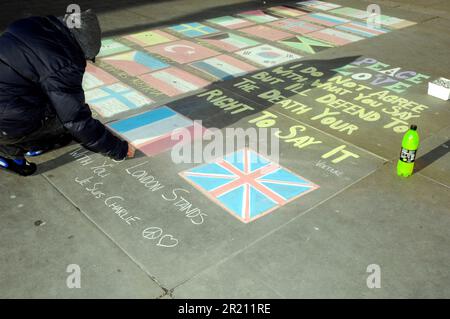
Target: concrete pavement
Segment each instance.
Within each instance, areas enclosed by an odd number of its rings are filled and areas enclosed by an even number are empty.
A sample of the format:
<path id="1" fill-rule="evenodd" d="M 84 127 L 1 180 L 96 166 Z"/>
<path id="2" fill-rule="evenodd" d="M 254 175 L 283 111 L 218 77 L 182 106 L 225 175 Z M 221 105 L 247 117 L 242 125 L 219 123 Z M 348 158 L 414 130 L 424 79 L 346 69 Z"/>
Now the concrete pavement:
<path id="1" fill-rule="evenodd" d="M 326 49 L 315 54 L 302 53 L 303 59 L 285 64 L 297 71 L 312 67 L 324 75 L 309 75 L 302 90 L 287 91 L 296 81 L 278 74 L 284 83 L 265 82 L 256 74 L 263 69 L 274 77 L 274 67 L 264 68 L 236 53 L 233 57 L 259 70 L 235 79 L 219 81 L 184 63 L 178 68 L 211 83 L 198 90 L 174 97 L 148 93 L 157 102 L 150 107 L 125 112 L 100 120 L 109 123 L 166 105 L 188 119 L 202 119 L 206 127 L 253 128 L 264 124 L 257 119 L 266 114 L 286 136 L 293 132 L 318 143 L 306 146 L 305 140 L 290 141 L 287 137 L 280 141 L 280 166 L 304 182 L 312 191 L 281 204 L 271 213 L 245 224 L 231 214 L 234 208 L 226 207 L 191 177 L 201 163 L 173 163 L 170 150 L 149 157 L 142 153 L 130 160 L 115 162 L 73 144 L 35 159 L 40 167 L 35 177 L 19 178 L 0 171 L 1 250 L 0 273 L 0 298 L 380 298 L 450 298 L 450 175 L 449 166 L 450 104 L 426 95 L 427 80 L 399 81 L 408 85 L 396 93 L 372 82 L 354 81 L 369 87 L 359 92 L 353 89 L 343 99 L 356 105 L 358 93 L 385 91 L 411 102 L 399 115 L 394 101 L 384 100 L 378 108 L 364 108 L 365 117 L 317 100 L 330 92 L 316 87 L 313 82 L 318 79 L 324 83 L 348 70 L 343 68 L 351 64 L 358 74 L 377 74 L 367 59 L 378 60 L 388 70 L 420 73 L 431 78 L 450 77 L 450 37 L 450 8 L 447 1 L 374 1 L 334 0 L 339 5 L 365 10 L 369 3 L 380 3 L 383 14 L 417 23 L 376 37 Z M 83 2 L 99 12 L 105 36 L 119 38 L 123 35 L 155 28 L 162 29 L 177 23 L 198 21 L 263 7 L 258 1 L 137 1 Z M 415 175 L 407 179 L 397 178 L 395 168 L 402 137 L 403 124 L 388 126 L 394 120 L 418 124 L 421 142 Z M 32 14 L 57 14 L 66 7 L 66 1 L 30 2 L 29 6 L 8 5 L 16 17 Z M 283 93 L 285 98 L 303 103 L 312 110 L 296 113 L 261 94 L 275 89 Z M 210 101 L 217 92 L 251 108 L 247 113 L 233 114 Z M 79 265 L 81 272 L 81 289 L 67 288 L 67 266 Z M 370 289 L 367 285 L 368 266 L 376 264 L 381 269 L 381 288 Z M 358 128 L 338 130 L 330 121 L 320 121 L 326 106 L 342 121 Z M 249 93 L 238 85 L 244 79 L 254 80 L 258 88 Z M 268 43 L 289 51 L 289 45 L 274 41 Z M 5 26 L 12 15 L 4 12 L 0 22 Z M 367 113 L 371 109 L 381 117 L 372 121 Z M 353 155 L 337 161 L 342 149 Z M 132 87 L 134 78 L 124 76 L 122 81 Z M 156 55 L 163 61 L 172 65 L 172 60 Z M 121 73 L 113 68 L 111 72 L 117 78 Z M 106 69 L 107 58 L 98 65 Z M 264 42 L 261 38 L 249 36 L 252 40 Z M 209 49 L 223 51 L 202 42 Z"/>

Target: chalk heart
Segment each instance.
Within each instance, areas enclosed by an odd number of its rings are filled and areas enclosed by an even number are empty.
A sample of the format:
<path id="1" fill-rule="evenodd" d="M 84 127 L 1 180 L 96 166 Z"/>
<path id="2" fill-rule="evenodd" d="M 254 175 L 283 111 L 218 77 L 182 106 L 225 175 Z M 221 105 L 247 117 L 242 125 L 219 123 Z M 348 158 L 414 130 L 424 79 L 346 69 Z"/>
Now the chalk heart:
<path id="1" fill-rule="evenodd" d="M 157 245 L 158 246 L 171 248 L 169 247 L 176 247 L 174 246 L 178 245 L 178 240 L 171 235 L 169 234 L 165 234 L 167 235 L 162 236 L 159 241 Z"/>

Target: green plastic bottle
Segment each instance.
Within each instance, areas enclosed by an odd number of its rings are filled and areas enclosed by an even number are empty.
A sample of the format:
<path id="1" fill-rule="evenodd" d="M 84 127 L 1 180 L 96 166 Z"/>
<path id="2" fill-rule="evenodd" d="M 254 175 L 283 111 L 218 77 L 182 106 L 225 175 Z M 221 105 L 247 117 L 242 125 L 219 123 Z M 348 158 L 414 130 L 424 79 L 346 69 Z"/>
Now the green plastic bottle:
<path id="1" fill-rule="evenodd" d="M 419 136 L 417 132 L 417 125 L 411 125 L 410 129 L 406 132 L 402 140 L 402 146 L 400 154 L 400 158 L 397 165 L 397 172 L 398 176 L 407 177 L 412 175 L 414 167 L 414 163 L 416 158 L 417 152 L 419 145 Z"/>

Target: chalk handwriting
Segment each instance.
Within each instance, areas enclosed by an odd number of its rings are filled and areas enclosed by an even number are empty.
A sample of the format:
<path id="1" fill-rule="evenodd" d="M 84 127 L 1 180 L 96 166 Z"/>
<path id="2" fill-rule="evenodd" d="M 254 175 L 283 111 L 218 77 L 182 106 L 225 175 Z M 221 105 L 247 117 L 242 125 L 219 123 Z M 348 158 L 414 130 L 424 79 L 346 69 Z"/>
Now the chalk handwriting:
<path id="1" fill-rule="evenodd" d="M 206 97 L 206 100 L 210 102 L 214 105 L 226 111 L 230 111 L 231 114 L 237 114 L 242 112 L 254 110 L 254 108 L 233 98 L 227 96 L 222 90 L 218 89 L 214 89 L 197 95 L 199 97 Z"/>
<path id="2" fill-rule="evenodd" d="M 184 212 L 186 217 L 189 218 L 192 223 L 196 225 L 204 224 L 204 218 L 208 214 L 202 213 L 200 209 L 196 207 L 193 207 L 192 203 L 191 203 L 185 198 L 178 194 L 182 192 L 189 194 L 190 193 L 188 190 L 180 188 L 176 188 L 172 190 L 170 197 L 163 194 L 161 195 L 164 200 L 172 202 L 174 206 L 179 208 L 179 211 Z"/>
<path id="3" fill-rule="evenodd" d="M 76 177 L 75 182 L 83 187 L 87 193 L 96 199 L 102 199 L 103 204 L 126 225 L 131 226 L 136 226 L 143 222 L 142 221 L 141 217 L 132 214 L 127 207 L 125 198 L 120 195 L 114 195 L 110 196 L 101 188 L 104 186 L 104 182 L 97 182 L 95 178 L 104 178 L 94 175 L 87 178 Z M 150 227 L 146 226 L 142 234 L 143 237 L 147 239 L 159 239 L 155 244 L 156 246 L 161 247 L 169 248 L 177 246 L 179 242 L 172 234 L 163 234 L 163 230 L 159 227 L 152 226 Z"/>

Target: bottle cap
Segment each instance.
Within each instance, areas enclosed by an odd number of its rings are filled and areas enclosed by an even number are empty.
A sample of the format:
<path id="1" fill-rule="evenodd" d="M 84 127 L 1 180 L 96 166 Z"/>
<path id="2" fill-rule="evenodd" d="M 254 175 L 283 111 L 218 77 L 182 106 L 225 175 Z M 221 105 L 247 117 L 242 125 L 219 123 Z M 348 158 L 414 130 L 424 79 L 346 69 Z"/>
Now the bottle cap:
<path id="1" fill-rule="evenodd" d="M 412 125 L 411 124 L 410 129 L 416 131 L 417 129 L 417 125 Z"/>

